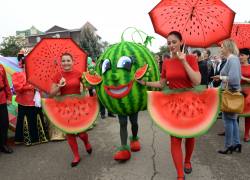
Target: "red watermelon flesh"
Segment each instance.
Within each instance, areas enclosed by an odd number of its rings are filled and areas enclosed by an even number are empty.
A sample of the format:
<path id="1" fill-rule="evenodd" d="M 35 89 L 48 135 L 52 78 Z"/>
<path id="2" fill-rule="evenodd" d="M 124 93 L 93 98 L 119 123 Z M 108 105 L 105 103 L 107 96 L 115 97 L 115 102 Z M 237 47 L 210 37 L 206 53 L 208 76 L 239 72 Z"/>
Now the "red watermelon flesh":
<path id="1" fill-rule="evenodd" d="M 247 95 L 247 96 L 244 100 L 244 108 L 243 113 L 239 114 L 240 117 L 250 117 L 250 83 L 249 85 L 245 85 L 241 86 L 242 90 L 243 91 L 248 94 Z"/>
<path id="2" fill-rule="evenodd" d="M 135 79 L 141 79 L 147 71 L 148 65 L 147 63 L 146 65 L 136 71 L 135 75 Z"/>
<path id="3" fill-rule="evenodd" d="M 67 97 L 63 97 L 63 100 L 46 99 L 42 98 L 42 107 L 46 115 L 51 122 L 59 129 L 64 132 L 69 134 L 73 134 L 83 132 L 90 128 L 94 123 L 99 114 L 99 103 L 97 97 L 85 97 L 77 98 Z"/>
<path id="4" fill-rule="evenodd" d="M 17 117 L 9 113 L 8 112 L 9 120 L 9 129 L 10 129 L 15 132 L 16 130 Z"/>
<path id="5" fill-rule="evenodd" d="M 199 136 L 206 132 L 210 128 L 217 118 L 220 111 L 222 94 L 221 96 L 221 87 L 218 88 L 208 89 L 203 92 L 204 93 L 198 94 L 188 91 L 183 93 L 167 95 L 162 92 L 150 91 L 147 92 L 148 111 L 153 121 L 163 130 L 169 134 L 176 137 L 185 138 L 189 138 Z"/>
<path id="6" fill-rule="evenodd" d="M 93 85 L 96 85 L 102 82 L 102 78 L 100 77 L 98 77 L 94 75 L 88 74 L 90 73 L 84 73 L 85 78 L 87 82 Z"/>

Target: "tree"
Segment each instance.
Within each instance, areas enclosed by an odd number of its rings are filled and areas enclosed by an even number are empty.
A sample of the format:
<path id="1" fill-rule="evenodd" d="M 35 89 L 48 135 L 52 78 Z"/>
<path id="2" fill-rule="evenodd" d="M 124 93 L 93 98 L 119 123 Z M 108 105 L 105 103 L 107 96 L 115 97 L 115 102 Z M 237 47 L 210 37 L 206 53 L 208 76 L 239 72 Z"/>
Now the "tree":
<path id="1" fill-rule="evenodd" d="M 87 53 L 89 57 L 91 57 L 94 62 L 96 61 L 97 55 L 101 54 L 101 46 L 98 42 L 98 38 L 94 35 L 93 31 L 92 31 L 87 27 L 83 29 L 79 35 L 77 40 L 77 44 Z"/>
<path id="2" fill-rule="evenodd" d="M 107 47 L 111 44 L 109 42 L 105 41 L 103 42 L 102 42 L 105 47 Z"/>
<path id="3" fill-rule="evenodd" d="M 161 45 L 159 49 L 160 51 L 153 54 L 155 55 L 162 56 L 163 54 L 167 52 L 170 53 L 170 51 L 167 46 L 165 43 L 162 47 Z"/>
<path id="4" fill-rule="evenodd" d="M 16 57 L 18 53 L 24 46 L 25 44 L 26 46 L 26 39 L 22 36 L 10 36 L 8 37 L 3 37 L 3 41 L 0 45 L 0 54 L 5 57 Z"/>
<path id="5" fill-rule="evenodd" d="M 249 21 L 244 21 L 250 23 L 250 19 Z"/>

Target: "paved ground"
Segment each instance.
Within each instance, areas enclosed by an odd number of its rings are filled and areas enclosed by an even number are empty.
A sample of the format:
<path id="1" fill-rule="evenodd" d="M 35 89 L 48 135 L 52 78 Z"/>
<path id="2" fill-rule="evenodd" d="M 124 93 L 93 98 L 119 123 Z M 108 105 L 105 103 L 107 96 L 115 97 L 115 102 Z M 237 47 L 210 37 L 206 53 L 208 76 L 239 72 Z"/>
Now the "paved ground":
<path id="1" fill-rule="evenodd" d="M 29 147 L 14 144 L 14 134 L 10 135 L 8 145 L 14 149 L 14 153 L 10 155 L 1 153 L 0 162 L 0 180 L 15 179 L 60 179 L 75 180 L 75 179 L 94 180 L 176 180 L 176 172 L 170 151 L 170 140 L 169 135 L 164 132 L 152 122 L 146 110 L 139 113 L 139 132 L 141 147 L 141 151 L 132 153 L 130 160 L 123 162 L 114 161 L 113 157 L 116 152 L 116 148 L 120 143 L 118 118 L 106 118 L 105 120 L 98 118 L 97 125 L 93 129 L 88 131 L 89 139 L 93 149 L 92 155 L 88 155 L 82 142 L 78 137 L 79 150 L 82 160 L 75 169 L 70 166 L 71 162 L 74 158 L 67 141 L 51 142 L 39 145 Z M 195 148 L 192 158 L 192 164 L 193 172 L 186 176 L 186 180 L 208 180 L 212 179 L 217 180 L 223 180 L 250 179 L 249 167 L 250 161 L 250 143 L 243 142 L 244 126 L 244 119 L 240 120 L 240 136 L 243 147 L 242 153 L 235 152 L 232 154 L 222 155 L 216 152 L 224 145 L 224 138 L 217 135 L 219 131 L 223 130 L 223 122 L 219 118 L 208 132 L 201 136 L 196 138 Z"/>

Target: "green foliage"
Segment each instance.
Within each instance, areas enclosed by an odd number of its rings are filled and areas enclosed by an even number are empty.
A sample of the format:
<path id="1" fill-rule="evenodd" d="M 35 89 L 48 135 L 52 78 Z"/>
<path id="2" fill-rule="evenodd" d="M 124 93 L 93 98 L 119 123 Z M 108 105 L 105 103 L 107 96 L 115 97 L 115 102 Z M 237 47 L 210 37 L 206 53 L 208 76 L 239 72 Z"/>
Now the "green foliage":
<path id="1" fill-rule="evenodd" d="M 103 43 L 105 47 L 107 47 L 111 44 L 109 42 L 105 41 L 103 42 L 101 43 Z"/>
<path id="2" fill-rule="evenodd" d="M 101 46 L 98 42 L 98 38 L 94 35 L 93 31 L 92 31 L 87 27 L 88 28 L 84 28 L 79 35 L 77 40 L 77 44 L 87 53 L 89 57 L 91 57 L 94 62 L 96 61 L 97 55 L 101 54 Z"/>
<path id="3" fill-rule="evenodd" d="M 250 23 L 250 19 L 249 21 L 244 21 Z"/>
<path id="4" fill-rule="evenodd" d="M 26 39 L 24 37 L 20 36 L 11 36 L 7 37 L 3 37 L 3 41 L 0 45 L 0 54 L 5 57 L 16 57 L 18 53 L 24 46 L 25 44 L 26 46 Z"/>

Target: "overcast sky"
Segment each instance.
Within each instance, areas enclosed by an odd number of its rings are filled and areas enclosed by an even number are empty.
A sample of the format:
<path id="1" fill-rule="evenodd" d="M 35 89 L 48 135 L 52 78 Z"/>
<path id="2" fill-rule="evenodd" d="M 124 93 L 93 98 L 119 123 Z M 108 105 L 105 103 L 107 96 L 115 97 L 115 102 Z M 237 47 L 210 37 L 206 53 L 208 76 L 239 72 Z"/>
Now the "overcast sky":
<path id="1" fill-rule="evenodd" d="M 72 29 L 79 28 L 88 21 L 98 29 L 97 34 L 102 37 L 102 41 L 107 41 L 112 44 L 121 41 L 121 35 L 124 29 L 128 27 L 134 27 L 145 32 L 149 35 L 155 37 L 156 39 L 152 40 L 153 46 L 149 48 L 155 52 L 157 52 L 160 46 L 164 45 L 166 43 L 166 39 L 155 33 L 148 13 L 161 1 L 159 0 L 44 0 L 40 1 L 34 0 L 26 0 L 22 1 L 18 0 L 0 0 L 0 24 L 1 22 L 0 31 L 0 42 L 2 42 L 2 37 L 6 37 L 15 34 L 17 30 L 24 30 L 29 29 L 33 24 L 39 31 L 45 31 L 54 26 L 55 25 L 68 29 Z M 236 12 L 235 22 L 243 22 L 250 19 L 250 0 L 223 0 L 223 2 L 229 6 L 232 10 Z M 124 36 L 126 41 L 131 41 L 131 34 L 134 30 L 128 30 Z M 134 35 L 135 42 L 140 42 L 139 36 Z"/>

